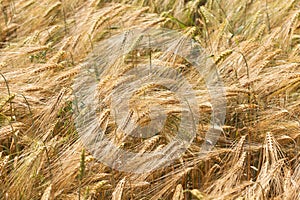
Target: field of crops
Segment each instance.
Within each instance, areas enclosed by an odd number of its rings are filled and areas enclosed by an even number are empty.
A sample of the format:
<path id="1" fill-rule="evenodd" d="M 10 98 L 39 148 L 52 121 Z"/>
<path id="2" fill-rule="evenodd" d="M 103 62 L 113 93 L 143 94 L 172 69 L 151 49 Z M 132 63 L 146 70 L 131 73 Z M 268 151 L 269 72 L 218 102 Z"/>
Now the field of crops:
<path id="1" fill-rule="evenodd" d="M 178 200 L 203 199 L 273 199 L 300 200 L 300 13 L 300 1 L 296 0 L 233 0 L 229 1 L 221 0 L 55 0 L 0 0 L 0 199 L 43 199 L 104 199 L 121 200 L 125 199 Z M 187 104 L 185 109 L 176 92 L 165 87 L 170 82 L 154 79 L 149 83 L 132 73 L 141 66 L 156 72 L 161 76 L 167 73 L 161 67 L 167 67 L 181 74 L 184 80 L 192 85 L 193 95 L 182 86 L 185 82 L 172 76 L 183 89 L 180 94 L 189 100 L 194 99 L 194 104 Z M 166 154 L 177 148 L 175 140 L 179 124 L 185 128 L 186 133 L 179 137 L 191 139 L 188 148 L 171 162 L 161 156 L 157 168 L 153 167 L 152 157 L 137 159 L 153 152 Z M 100 138 L 92 135 L 101 129 L 105 137 L 118 148 L 134 155 L 123 168 L 116 166 L 116 152 L 108 151 L 105 145 L 90 148 L 87 144 Z M 201 47 L 201 51 L 188 52 L 196 58 L 202 56 L 211 61 L 212 67 L 199 73 L 189 59 L 174 54 L 181 46 L 184 52 L 186 40 Z M 167 115 L 163 128 L 147 137 L 130 136 L 127 132 L 133 133 L 138 127 L 149 125 L 152 118 L 151 111 L 158 114 L 161 107 Z M 86 111 L 76 109 L 77 96 L 86 93 L 85 101 L 94 98 L 100 103 L 93 108 L 94 120 L 85 121 Z M 212 95 L 205 79 L 215 79 L 218 74 L 217 79 L 221 82 L 226 106 L 221 111 L 214 106 L 221 101 L 217 93 Z M 218 128 L 211 129 L 213 115 L 224 110 L 224 121 Z M 214 131 L 221 132 L 215 143 L 207 139 L 207 134 Z M 150 30 L 152 36 L 144 35 L 144 39 L 130 30 Z M 194 109 L 201 114 L 196 122 L 186 114 Z M 209 142 L 214 144 L 209 152 L 203 153 L 203 146 Z M 125 115 L 123 104 L 127 100 L 130 116 Z M 135 48 L 136 44 L 144 41 L 144 48 Z M 101 158 L 112 159 L 111 163 L 102 162 Z M 91 79 L 99 81 L 94 86 Z M 156 37 L 157 44 L 150 42 Z M 131 85 L 132 80 L 141 81 Z M 171 53 L 162 49 L 172 49 Z M 126 99 L 129 93 L 134 95 Z"/>

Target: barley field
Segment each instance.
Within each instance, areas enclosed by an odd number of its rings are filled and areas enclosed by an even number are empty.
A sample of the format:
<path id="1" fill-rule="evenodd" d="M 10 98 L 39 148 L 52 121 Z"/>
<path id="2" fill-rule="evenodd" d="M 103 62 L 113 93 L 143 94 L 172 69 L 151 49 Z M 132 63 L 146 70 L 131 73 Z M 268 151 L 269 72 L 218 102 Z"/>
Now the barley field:
<path id="1" fill-rule="evenodd" d="M 86 0 L 0 0 L 0 199 L 43 199 L 87 199 L 114 200 L 133 199 L 137 200 L 244 199 L 271 199 L 300 200 L 300 17 L 300 1 L 296 0 L 230 0 Z M 224 123 L 218 128 L 220 136 L 209 152 L 203 153 L 203 145 L 207 142 L 205 138 L 211 123 L 211 117 L 216 111 L 212 105 L 212 99 L 205 85 L 205 79 L 213 73 L 205 70 L 205 77 L 197 72 L 191 63 L 181 57 L 145 45 L 143 49 L 132 49 L 142 39 L 133 34 L 122 48 L 122 38 L 118 37 L 132 29 L 171 30 L 170 39 L 158 41 L 162 45 L 180 47 L 189 38 L 199 45 L 214 67 L 222 84 L 226 101 Z M 104 130 L 105 137 L 119 148 L 140 156 L 153 152 L 162 152 L 174 138 L 182 118 L 189 109 L 196 109 L 201 115 L 195 124 L 192 119 L 182 124 L 190 130 L 197 130 L 192 138 L 188 132 L 184 137 L 191 138 L 191 144 L 178 158 L 168 164 L 160 163 L 162 167 L 136 174 L 135 169 L 148 169 L 144 162 L 150 160 L 131 160 L 123 171 L 102 162 L 100 158 L 113 158 L 113 153 L 104 148 L 94 149 L 88 148 L 86 144 L 96 138 L 84 134 L 90 131 Z M 143 64 L 148 67 L 167 66 L 178 72 L 192 85 L 195 96 L 186 96 L 195 99 L 195 104 L 181 110 L 182 105 L 175 93 L 160 85 L 159 81 L 141 86 L 134 83 L 123 89 L 120 85 L 131 82 L 133 77 L 126 73 Z M 149 106 L 162 106 L 168 114 L 162 131 L 146 138 L 130 137 L 116 125 L 115 118 L 127 118 L 121 113 L 115 114 L 109 105 L 114 101 L 117 108 L 123 101 L 122 91 L 135 91 L 127 104 L 133 109 L 129 118 L 134 117 L 139 125 L 148 124 L 151 120 Z M 102 105 L 95 105 L 97 112 L 91 123 L 83 123 L 74 104 L 78 90 L 98 99 Z M 90 78 L 84 79 L 91 67 L 101 70 L 97 84 L 91 86 Z M 125 129 L 131 131 L 135 129 L 135 124 L 126 121 Z M 121 56 L 124 46 L 128 54 Z M 180 37 L 176 38 L 176 33 L 180 33 Z M 114 92 L 120 86 L 120 92 Z"/>

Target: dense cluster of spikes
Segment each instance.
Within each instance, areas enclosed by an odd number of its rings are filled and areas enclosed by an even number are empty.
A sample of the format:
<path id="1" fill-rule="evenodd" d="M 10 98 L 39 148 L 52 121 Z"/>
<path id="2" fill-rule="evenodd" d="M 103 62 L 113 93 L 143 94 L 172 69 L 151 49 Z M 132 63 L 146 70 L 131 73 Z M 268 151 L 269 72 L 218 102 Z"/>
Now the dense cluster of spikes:
<path id="1" fill-rule="evenodd" d="M 299 22 L 300 4 L 299 0 L 250 1 L 201 0 L 197 1 L 169 0 L 139 1 L 67 0 L 63 1 L 47 0 L 39 2 L 32 0 L 2 0 L 0 6 L 0 199 L 151 199 L 171 199 L 175 200 L 192 199 L 299 199 L 300 171 L 299 153 L 300 137 L 300 66 L 300 26 Z M 138 66 L 154 66 L 171 66 L 179 72 L 186 81 L 192 84 L 197 104 L 197 110 L 200 114 L 192 144 L 171 164 L 153 171 L 138 174 L 116 170 L 100 161 L 84 143 L 77 128 L 77 111 L 73 106 L 76 101 L 76 86 L 78 79 L 96 60 L 99 65 L 104 58 L 97 55 L 106 55 L 110 58 L 118 58 L 123 62 L 115 62 L 103 67 L 93 97 L 99 103 L 96 117 L 106 136 L 122 149 L 141 154 L 162 150 L 174 136 L 173 130 L 185 111 L 175 92 L 149 84 L 139 88 L 129 102 L 130 107 L 135 109 L 135 115 L 141 125 L 149 123 L 149 103 L 163 104 L 168 112 L 167 122 L 160 134 L 143 137 L 127 137 L 116 129 L 116 117 L 107 104 L 114 102 L 117 107 L 118 99 L 105 99 L 118 84 L 129 80 L 130 76 L 123 76 Z M 214 107 L 205 80 L 186 59 L 168 54 L 148 46 L 145 51 L 129 51 L 135 42 L 103 52 L 105 42 L 129 29 L 148 29 L 168 28 L 189 36 L 203 49 L 218 71 L 226 92 L 226 116 L 224 125 L 217 129 L 223 131 L 214 147 L 208 154 L 203 154 L 201 147 L 206 141 L 205 135 L 210 128 Z M 172 41 L 180 45 L 181 39 Z M 137 113 L 145 113 L 139 119 Z M 137 127 L 127 127 L 131 130 Z"/>

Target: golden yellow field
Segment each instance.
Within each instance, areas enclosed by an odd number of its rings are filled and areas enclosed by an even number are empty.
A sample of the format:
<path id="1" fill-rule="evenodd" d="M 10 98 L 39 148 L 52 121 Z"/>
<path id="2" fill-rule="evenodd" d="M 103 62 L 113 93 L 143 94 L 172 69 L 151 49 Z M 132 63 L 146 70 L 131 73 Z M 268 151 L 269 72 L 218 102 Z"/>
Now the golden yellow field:
<path id="1" fill-rule="evenodd" d="M 178 200 L 201 199 L 273 199 L 300 200 L 300 22 L 300 0 L 266 0 L 262 1 L 244 0 L 155 0 L 151 1 L 129 0 L 87 0 L 45 0 L 41 1 L 27 0 L 0 0 L 0 192 L 0 199 L 104 199 L 121 200 L 125 199 Z M 117 170 L 95 158 L 78 133 L 76 117 L 74 92 L 85 65 L 97 65 L 102 55 L 117 57 L 120 50 L 105 49 L 105 41 L 132 28 L 146 28 L 154 30 L 162 28 L 175 30 L 192 39 L 203 48 L 215 65 L 226 92 L 226 122 L 219 128 L 222 132 L 214 148 L 208 154 L 203 154 L 201 149 L 213 111 L 208 93 L 203 88 L 203 79 L 186 60 L 168 54 L 163 61 L 158 59 L 164 52 L 153 50 L 137 51 L 129 49 L 127 54 L 105 69 L 97 87 L 96 97 L 105 104 L 97 119 L 106 136 L 118 147 L 143 155 L 153 151 L 159 152 L 171 141 L 180 119 L 180 103 L 175 94 L 155 84 L 150 84 L 139 88 L 128 104 L 135 109 L 132 115 L 137 115 L 137 123 L 149 124 L 149 105 L 158 105 L 168 109 L 168 117 L 162 133 L 146 138 L 130 138 L 117 127 L 112 116 L 117 117 L 106 105 L 112 103 L 107 97 L 117 98 L 118 93 L 111 93 L 119 84 L 130 80 L 124 74 L 141 63 L 150 63 L 150 67 L 158 65 L 171 65 L 176 70 L 182 72 L 197 93 L 197 108 L 202 114 L 197 125 L 197 131 L 192 143 L 178 159 L 166 166 L 144 173 Z M 97 125 L 86 123 L 87 130 Z M 100 154 L 108 154 L 103 149 L 99 149 Z M 142 117 L 135 113 L 143 113 Z"/>

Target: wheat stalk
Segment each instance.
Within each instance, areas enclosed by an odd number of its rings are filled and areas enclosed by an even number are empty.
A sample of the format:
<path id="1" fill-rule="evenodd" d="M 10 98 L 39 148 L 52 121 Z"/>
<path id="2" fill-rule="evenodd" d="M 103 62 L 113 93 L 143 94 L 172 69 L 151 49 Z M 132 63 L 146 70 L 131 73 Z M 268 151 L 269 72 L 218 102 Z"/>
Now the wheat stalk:
<path id="1" fill-rule="evenodd" d="M 172 200 L 183 200 L 184 199 L 183 188 L 181 184 L 178 184 L 176 187 Z"/>
<path id="2" fill-rule="evenodd" d="M 57 11 L 62 4 L 60 1 L 58 2 L 57 2 L 50 7 L 45 13 L 43 17 L 47 18 L 48 17 L 49 17 L 52 12 Z"/>
<path id="3" fill-rule="evenodd" d="M 121 180 L 120 180 L 115 189 L 112 195 L 112 200 L 122 200 L 122 196 L 125 184 L 126 184 L 126 180 L 125 177 Z"/>

